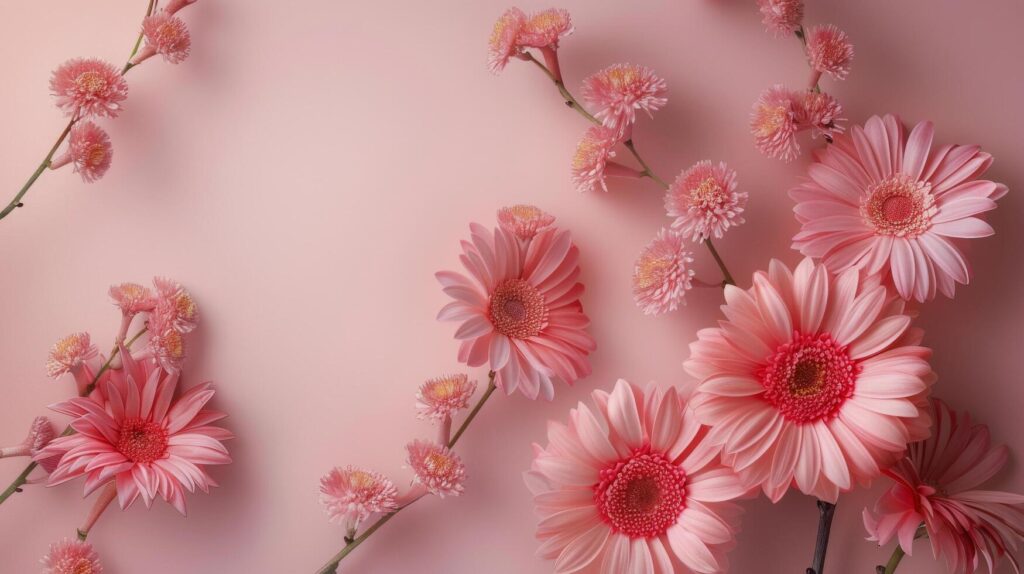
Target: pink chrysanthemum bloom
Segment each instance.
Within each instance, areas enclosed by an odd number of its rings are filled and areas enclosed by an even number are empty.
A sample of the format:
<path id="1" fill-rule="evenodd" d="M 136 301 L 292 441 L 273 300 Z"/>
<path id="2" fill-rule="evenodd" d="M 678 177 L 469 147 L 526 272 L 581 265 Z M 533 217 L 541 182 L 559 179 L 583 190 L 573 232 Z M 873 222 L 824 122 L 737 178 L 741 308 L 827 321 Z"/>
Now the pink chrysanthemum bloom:
<path id="1" fill-rule="evenodd" d="M 716 165 L 704 159 L 680 174 L 666 192 L 664 203 L 668 216 L 674 218 L 672 228 L 683 235 L 691 237 L 691 242 L 703 241 L 711 237 L 721 238 L 728 229 L 744 223 L 742 215 L 749 195 L 744 192 L 737 192 L 736 172 L 728 167 L 723 161 Z"/>
<path id="2" fill-rule="evenodd" d="M 800 128 L 798 121 L 801 111 L 801 98 L 799 94 L 788 89 L 781 85 L 776 85 L 769 88 L 762 93 L 752 109 L 750 124 L 751 131 L 755 138 L 758 149 L 765 155 L 789 162 L 798 156 L 800 147 L 795 138 Z"/>
<path id="3" fill-rule="evenodd" d="M 783 36 L 795 33 L 802 24 L 804 9 L 803 0 L 756 0 L 762 15 L 763 24 L 777 36 Z"/>
<path id="4" fill-rule="evenodd" d="M 619 134 L 615 130 L 602 126 L 593 126 L 588 129 L 578 144 L 572 160 L 572 179 L 575 187 L 580 193 L 597 190 L 598 184 L 604 191 L 608 191 L 605 179 L 607 175 L 620 175 L 615 169 L 615 164 L 609 160 L 615 157 L 614 147 L 620 142 Z"/>
<path id="5" fill-rule="evenodd" d="M 44 574 L 100 574 L 104 571 L 98 556 L 91 544 L 83 541 L 64 539 L 59 542 L 50 545 L 49 553 L 41 559 Z"/>
<path id="6" fill-rule="evenodd" d="M 636 110 L 643 110 L 650 115 L 667 104 L 667 83 L 649 68 L 640 65 L 624 64 L 615 64 L 596 73 L 584 80 L 583 87 L 583 94 L 587 101 L 597 109 L 595 117 L 601 120 L 603 125 L 614 130 L 616 134 L 624 134 L 627 128 L 635 122 Z"/>
<path id="7" fill-rule="evenodd" d="M 1024 495 L 977 489 L 1005 467 L 1009 456 L 1005 445 L 992 446 L 988 426 L 973 424 L 966 412 L 959 415 L 938 399 L 932 401 L 934 428 L 930 437 L 909 447 L 905 457 L 884 473 L 896 482 L 877 502 L 874 514 L 864 509 L 864 523 L 872 539 L 884 545 L 895 537 L 906 554 L 910 555 L 917 530 L 923 524 L 931 543 L 934 556 L 945 558 L 950 572 L 973 574 L 983 562 L 991 573 L 998 559 L 1006 557 L 1018 573 L 1021 567 L 1014 555 L 1020 541 L 1024 536 Z"/>
<path id="8" fill-rule="evenodd" d="M 173 15 L 177 12 L 186 7 L 196 2 L 198 0 L 171 0 L 163 9 L 163 11 L 171 15 Z"/>
<path id="9" fill-rule="evenodd" d="M 819 76 L 822 73 L 827 73 L 839 80 L 845 79 L 849 72 L 854 53 L 854 49 L 846 33 L 834 25 L 824 25 L 812 27 L 807 36 L 807 48 L 809 63 Z M 813 79 L 812 85 L 817 84 L 817 78 Z"/>
<path id="10" fill-rule="evenodd" d="M 151 290 L 144 286 L 134 283 L 129 282 L 111 286 L 109 290 L 109 295 L 117 307 L 119 307 L 123 315 L 132 316 L 142 312 L 148 312 L 153 310 L 156 304 L 156 300 Z"/>
<path id="11" fill-rule="evenodd" d="M 767 272 L 755 272 L 752 288 L 745 290 L 728 284 L 725 289 L 724 320 L 716 327 L 698 331 L 698 340 L 690 345 L 691 356 L 684 368 L 699 381 L 690 404 L 699 420 L 710 426 L 709 441 L 723 445 L 723 458 L 743 475 L 749 485 L 760 485 L 771 501 L 779 501 L 793 482 L 801 492 L 832 502 L 856 483 L 866 484 L 900 456 L 909 443 L 927 436 L 930 420 L 926 397 L 935 378 L 927 362 L 931 351 L 919 345 L 923 332 L 910 326 L 912 318 L 904 312 L 904 302 L 892 296 L 875 278 L 862 279 L 855 268 L 834 277 L 825 266 L 805 258 L 794 272 L 775 259 Z"/>
<path id="12" fill-rule="evenodd" d="M 20 443 L 13 446 L 0 448 L 0 458 L 20 456 L 33 456 L 50 442 L 55 436 L 55 432 L 52 425 L 47 417 L 43 416 L 39 416 L 34 419 L 30 427 L 29 432 L 25 439 Z"/>
<path id="13" fill-rule="evenodd" d="M 563 9 L 556 9 L 552 8 L 531 14 L 525 21 L 519 33 L 517 41 L 520 46 L 538 48 L 557 47 L 561 39 L 571 34 L 574 30 L 569 12 Z"/>
<path id="14" fill-rule="evenodd" d="M 414 483 L 425 488 L 431 493 L 440 497 L 461 495 L 464 490 L 464 482 L 466 477 L 465 466 L 460 457 L 446 447 L 429 441 L 415 440 L 405 446 L 408 454 L 407 463 L 414 473 Z"/>
<path id="15" fill-rule="evenodd" d="M 521 240 L 531 240 L 538 232 L 551 226 L 555 222 L 555 217 L 532 205 L 519 204 L 499 209 L 497 216 L 498 223 L 505 230 L 513 234 Z"/>
<path id="16" fill-rule="evenodd" d="M 56 342 L 51 348 L 46 366 L 48 376 L 55 378 L 75 370 L 83 366 L 86 361 L 97 356 L 98 352 L 96 348 L 91 342 L 89 334 L 84 332 L 70 334 Z"/>
<path id="17" fill-rule="evenodd" d="M 569 232 L 552 227 L 542 230 L 527 244 L 521 244 L 513 234 L 499 227 L 493 232 L 476 223 L 470 225 L 472 241 L 463 241 L 461 259 L 472 279 L 459 273 L 444 271 L 435 274 L 444 292 L 456 300 L 442 308 L 437 317 L 441 320 L 461 322 L 454 337 L 461 341 L 458 359 L 472 367 L 487 365 L 496 372 L 495 383 L 509 395 L 517 389 L 532 400 L 540 395 L 550 400 L 554 393 L 553 379 L 560 379 L 569 384 L 589 374 L 591 369 L 587 357 L 596 345 L 586 330 L 589 323 L 579 299 L 584 289 L 579 282 L 578 249 L 573 243 Z"/>
<path id="18" fill-rule="evenodd" d="M 933 123 L 921 122 L 907 135 L 898 117 L 891 115 L 869 118 L 864 127 L 856 126 L 818 154 L 808 169 L 808 179 L 788 193 L 795 202 L 794 212 L 803 229 L 793 238 L 793 247 L 808 256 L 819 258 L 837 273 L 856 266 L 891 279 L 902 298 L 924 301 L 934 298 L 937 291 L 952 298 L 956 284 L 969 283 L 969 265 L 954 241 L 990 236 L 995 230 L 978 216 L 997 207 L 995 201 L 1007 193 L 1007 186 L 978 178 L 990 167 L 993 158 L 976 146 L 946 145 L 933 149 Z"/>
<path id="19" fill-rule="evenodd" d="M 685 294 L 692 286 L 692 278 L 696 272 L 689 267 L 693 260 L 692 253 L 686 250 L 682 235 L 669 229 L 661 229 L 655 238 L 645 247 L 635 265 L 632 280 L 634 299 L 637 305 L 647 315 L 657 315 L 674 311 L 681 305 L 685 305 Z"/>
<path id="20" fill-rule="evenodd" d="M 177 282 L 163 277 L 155 277 L 153 281 L 156 290 L 157 298 L 154 314 L 162 318 L 164 324 L 181 333 L 189 333 L 197 326 L 199 318 L 198 307 L 190 293 Z"/>
<path id="21" fill-rule="evenodd" d="M 496 22 L 492 31 L 489 42 L 489 68 L 491 72 L 497 73 L 504 69 L 510 59 L 522 53 L 519 43 L 519 37 L 526 21 L 526 16 L 519 8 L 513 7 L 507 10 Z"/>
<path id="22" fill-rule="evenodd" d="M 373 514 L 386 513 L 397 509 L 398 490 L 388 478 L 379 473 L 352 466 L 341 468 L 334 468 L 328 474 L 321 478 L 320 501 L 331 522 L 343 525 L 347 532 L 354 532 L 360 524 Z"/>
<path id="23" fill-rule="evenodd" d="M 111 166 L 113 151 L 109 136 L 104 130 L 91 121 L 84 121 L 74 126 L 70 132 L 68 150 L 63 154 L 50 162 L 49 169 L 57 169 L 68 164 L 73 164 L 75 173 L 79 173 L 85 183 L 91 183 L 101 178 Z"/>
<path id="24" fill-rule="evenodd" d="M 184 491 L 194 492 L 197 487 L 204 492 L 217 485 L 204 469 L 206 465 L 229 464 L 231 459 L 222 441 L 232 438 L 231 432 L 211 424 L 227 416 L 222 413 L 203 408 L 215 393 L 210 382 L 191 387 L 175 400 L 178 374 L 165 371 L 153 360 L 135 360 L 123 345 L 119 348 L 124 368 L 109 371 L 110 376 L 98 384 L 95 392 L 88 397 L 74 398 L 51 407 L 54 411 L 73 417 L 70 425 L 77 433 L 56 438 L 36 455 L 35 460 L 60 455 L 60 462 L 48 478 L 48 485 L 52 486 L 85 476 L 85 496 L 111 481 L 115 482 L 121 508 L 126 509 L 141 495 L 147 507 L 159 496 L 184 515 L 186 510 Z"/>
<path id="25" fill-rule="evenodd" d="M 152 313 L 147 325 L 149 336 L 147 350 L 152 357 L 157 360 L 161 367 L 167 371 L 176 373 L 180 370 L 186 356 L 186 346 L 183 333 L 166 322 L 166 316 L 159 313 Z"/>
<path id="26" fill-rule="evenodd" d="M 835 136 L 843 132 L 844 128 L 843 108 L 836 98 L 824 92 L 806 91 L 803 95 L 803 101 L 798 114 L 798 123 L 813 130 L 814 135 L 820 134 L 829 141 L 833 140 Z"/>
<path id="27" fill-rule="evenodd" d="M 477 385 L 476 381 L 471 381 L 467 374 L 453 374 L 434 378 L 426 381 L 420 387 L 416 396 L 416 404 L 419 417 L 440 421 L 450 417 L 456 412 L 468 407 L 469 401 L 476 389 Z"/>
<path id="28" fill-rule="evenodd" d="M 172 64 L 177 64 L 185 60 L 190 55 L 191 41 L 190 34 L 185 22 L 163 10 L 143 19 L 142 30 L 147 44 L 131 62 L 136 65 L 154 55 L 159 54 L 168 62 Z"/>
<path id="29" fill-rule="evenodd" d="M 570 412 L 568 424 L 548 422 L 548 447 L 535 446 L 536 456 L 525 478 L 540 519 L 536 535 L 541 541 L 538 556 L 555 560 L 554 573 L 567 574 L 600 564 L 601 573 L 625 573 L 724 572 L 728 567 L 726 552 L 734 546 L 741 508 L 729 501 L 743 495 L 746 490 L 732 470 L 722 465 L 717 449 L 706 441 L 707 430 L 698 423 L 673 388 L 663 389 L 651 384 L 645 391 L 620 379 L 612 392 L 593 391 L 593 410 L 582 402 Z M 677 570 L 676 563 L 681 562 L 685 569 Z"/>
<path id="30" fill-rule="evenodd" d="M 115 67 L 99 59 L 73 59 L 64 63 L 53 72 L 50 82 L 51 93 L 57 98 L 57 104 L 68 116 L 75 117 L 97 116 L 116 117 L 122 109 L 121 103 L 126 99 L 128 87 L 123 77 Z"/>

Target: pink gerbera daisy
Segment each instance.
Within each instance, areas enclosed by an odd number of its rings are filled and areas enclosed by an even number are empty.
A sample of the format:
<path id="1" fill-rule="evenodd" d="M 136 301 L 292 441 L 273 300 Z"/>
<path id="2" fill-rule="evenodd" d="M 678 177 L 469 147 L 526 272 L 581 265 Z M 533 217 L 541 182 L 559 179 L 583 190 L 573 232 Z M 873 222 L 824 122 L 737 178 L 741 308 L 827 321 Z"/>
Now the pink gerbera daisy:
<path id="1" fill-rule="evenodd" d="M 36 455 L 36 461 L 56 455 L 61 457 L 58 466 L 49 476 L 48 485 L 52 486 L 85 476 L 85 495 L 112 481 L 115 483 L 121 508 L 126 509 L 141 495 L 147 507 L 159 496 L 185 515 L 184 491 L 194 492 L 196 488 L 206 492 L 216 484 L 203 467 L 207 465 L 226 464 L 232 461 L 222 441 L 232 438 L 231 432 L 211 424 L 225 417 L 223 413 L 203 408 L 214 394 L 211 384 L 205 383 L 191 388 L 175 400 L 178 374 L 165 372 L 154 360 L 135 360 L 123 345 L 119 348 L 124 368 L 109 371 L 109 377 L 98 384 L 95 392 L 88 397 L 73 398 L 50 408 L 73 418 L 70 424 L 77 434 L 56 438 Z"/>
<path id="2" fill-rule="evenodd" d="M 476 381 L 470 381 L 467 374 L 453 374 L 434 378 L 426 381 L 420 387 L 416 396 L 416 402 L 419 418 L 428 418 L 440 421 L 450 417 L 456 412 L 468 407 L 469 401 L 476 389 Z"/>
<path id="3" fill-rule="evenodd" d="M 559 41 L 563 38 L 571 34 L 574 30 L 569 12 L 563 9 L 548 9 L 530 15 L 525 21 L 519 33 L 517 41 L 520 46 L 539 48 L 557 48 Z"/>
<path id="4" fill-rule="evenodd" d="M 51 93 L 57 98 L 57 104 L 68 116 L 75 117 L 99 116 L 116 117 L 122 108 L 121 104 L 127 97 L 127 83 L 117 69 L 110 64 L 98 59 L 73 59 L 64 63 L 53 72 L 50 82 Z"/>
<path id="5" fill-rule="evenodd" d="M 184 21 L 165 11 L 160 11 L 143 19 L 142 30 L 147 44 L 132 61 L 135 66 L 154 55 L 159 54 L 168 62 L 172 64 L 177 64 L 185 60 L 190 55 L 191 40 L 189 31 Z"/>
<path id="6" fill-rule="evenodd" d="M 157 297 L 154 314 L 160 317 L 164 324 L 177 331 L 184 333 L 191 332 L 198 323 L 199 317 L 197 304 L 189 292 L 177 282 L 163 277 L 157 277 L 153 279 Z"/>
<path id="7" fill-rule="evenodd" d="M 728 167 L 724 162 L 714 165 L 711 161 L 705 160 L 697 163 L 680 174 L 666 192 L 665 207 L 669 217 L 674 218 L 672 228 L 685 236 L 690 236 L 692 241 L 702 241 L 712 237 L 721 238 L 728 229 L 744 223 L 742 215 L 749 194 L 737 191 L 736 172 Z"/>
<path id="8" fill-rule="evenodd" d="M 595 117 L 601 120 L 605 126 L 614 130 L 616 134 L 625 134 L 627 128 L 635 122 L 636 110 L 644 110 L 649 115 L 667 104 L 667 83 L 649 68 L 640 65 L 624 64 L 615 64 L 596 73 L 584 80 L 583 87 L 583 94 L 587 101 L 597 109 Z"/>
<path id="9" fill-rule="evenodd" d="M 808 169 L 809 179 L 788 193 L 797 203 L 794 210 L 803 229 L 793 239 L 793 247 L 808 256 L 820 258 L 836 273 L 855 266 L 890 277 L 901 297 L 921 301 L 932 300 L 938 291 L 952 298 L 956 285 L 969 283 L 969 266 L 954 240 L 990 236 L 995 231 L 978 216 L 997 207 L 995 201 L 1007 193 L 1006 185 L 978 179 L 992 163 L 992 157 L 977 146 L 947 145 L 932 149 L 933 123 L 921 122 L 907 136 L 899 119 L 892 115 L 870 118 L 863 128 L 855 125 L 849 133 L 835 139 L 835 144 L 819 152 Z"/>
<path id="10" fill-rule="evenodd" d="M 519 44 L 519 37 L 526 21 L 526 16 L 519 8 L 511 7 L 495 23 L 489 41 L 489 68 L 492 72 L 497 73 L 504 69 L 510 59 L 521 54 L 522 50 Z"/>
<path id="11" fill-rule="evenodd" d="M 43 416 L 39 416 L 34 419 L 30 427 L 29 432 L 25 439 L 19 444 L 8 447 L 0 448 L 0 458 L 20 456 L 33 456 L 55 438 L 55 432 L 51 423 L 47 417 Z"/>
<path id="12" fill-rule="evenodd" d="M 767 273 L 757 272 L 748 291 L 727 284 L 725 291 L 724 319 L 718 327 L 700 330 L 684 368 L 700 382 L 690 403 L 700 421 L 712 427 L 708 439 L 723 446 L 723 458 L 743 474 L 749 485 L 760 485 L 771 500 L 778 501 L 794 481 L 800 491 L 830 502 L 857 482 L 866 484 L 900 456 L 908 443 L 925 437 L 930 423 L 926 396 L 935 377 L 927 361 L 931 351 L 918 345 L 923 333 L 910 327 L 911 319 L 903 310 L 904 302 L 890 295 L 877 280 L 862 279 L 854 268 L 836 276 L 808 257 L 793 272 L 774 259 Z"/>
<path id="13" fill-rule="evenodd" d="M 750 127 L 758 148 L 764 155 L 790 162 L 798 156 L 800 147 L 795 138 L 800 128 L 798 121 L 801 110 L 800 95 L 780 85 L 775 85 L 763 92 L 754 106 L 751 114 Z"/>
<path id="14" fill-rule="evenodd" d="M 495 383 L 509 395 L 517 389 L 530 398 L 543 397 L 551 399 L 554 393 L 553 379 L 557 378 L 569 384 L 591 373 L 587 357 L 596 345 L 586 330 L 589 323 L 579 300 L 584 288 L 579 282 L 578 249 L 573 243 L 569 232 L 551 226 L 543 230 L 527 243 L 522 243 L 511 233 L 501 228 L 491 231 L 478 224 L 471 224 L 471 241 L 464 241 L 461 259 L 472 279 L 456 272 L 443 271 L 436 274 L 444 292 L 455 299 L 439 311 L 438 319 L 462 322 L 454 336 L 461 341 L 458 359 L 472 367 L 487 365 L 496 373 Z"/>
<path id="15" fill-rule="evenodd" d="M 692 278 L 696 272 L 689 267 L 693 260 L 692 253 L 686 250 L 683 238 L 680 234 L 668 229 L 661 229 L 655 238 L 645 248 L 636 262 L 632 279 L 634 298 L 637 305 L 648 315 L 656 315 L 674 311 L 681 305 L 685 305 L 685 293 L 692 287 Z"/>
<path id="16" fill-rule="evenodd" d="M 597 190 L 598 184 L 604 191 L 608 191 L 605 178 L 609 176 L 634 177 L 638 175 L 636 171 L 610 160 L 616 156 L 614 148 L 620 141 L 619 133 L 614 130 L 603 126 L 592 126 L 586 132 L 578 144 L 572 160 L 572 179 L 575 187 L 580 193 Z"/>
<path id="17" fill-rule="evenodd" d="M 795 33 L 802 24 L 804 8 L 803 0 L 757 0 L 762 19 L 764 25 L 778 37 Z"/>
<path id="18" fill-rule="evenodd" d="M 142 312 L 152 311 L 157 304 L 152 291 L 146 287 L 135 283 L 123 283 L 109 287 L 109 294 L 115 305 L 119 307 L 123 315 L 132 316 Z"/>
<path id="19" fill-rule="evenodd" d="M 807 36 L 807 49 L 809 62 L 812 68 L 817 74 L 811 83 L 813 87 L 817 82 L 817 77 L 822 73 L 828 73 L 837 79 L 842 80 L 847 77 L 854 54 L 854 49 L 846 33 L 834 25 L 824 25 L 812 27 Z"/>
<path id="20" fill-rule="evenodd" d="M 993 573 L 995 562 L 1006 556 L 1017 572 L 1021 569 L 1014 555 L 1020 539 L 1024 537 L 1024 495 L 977 489 L 1004 468 L 1009 456 L 1006 446 L 991 446 L 988 426 L 973 424 L 968 415 L 955 413 L 944 402 L 932 400 L 934 428 L 929 439 L 910 445 L 905 457 L 884 473 L 896 482 L 876 504 L 875 513 L 864 510 L 864 522 L 872 540 L 886 545 L 894 536 L 909 556 L 919 528 L 923 524 L 936 558 L 944 557 L 951 572 L 973 574 L 983 561 Z"/>
<path id="21" fill-rule="evenodd" d="M 102 574 L 103 568 L 99 560 L 99 556 L 94 550 L 91 544 L 83 541 L 64 539 L 59 542 L 50 545 L 49 553 L 40 560 L 44 568 L 44 574 Z"/>
<path id="22" fill-rule="evenodd" d="M 98 352 L 95 346 L 91 342 L 89 334 L 84 332 L 70 334 L 59 340 L 51 348 L 46 366 L 48 376 L 56 378 L 62 375 L 82 368 L 87 360 L 97 356 Z"/>
<path id="23" fill-rule="evenodd" d="M 342 524 L 350 535 L 355 532 L 361 522 L 374 514 L 390 512 L 398 508 L 397 502 L 398 492 L 394 484 L 387 478 L 379 473 L 352 466 L 342 468 L 334 468 L 328 474 L 321 478 L 320 501 L 331 522 Z"/>
<path id="24" fill-rule="evenodd" d="M 83 180 L 88 184 L 101 178 L 110 167 L 112 160 L 112 146 L 108 134 L 96 124 L 90 121 L 84 121 L 74 126 L 70 132 L 68 150 L 62 155 L 50 162 L 49 169 L 57 169 L 68 164 L 73 164 L 75 172 L 80 174 Z"/>
<path id="25" fill-rule="evenodd" d="M 452 452 L 446 447 L 432 442 L 420 440 L 414 440 L 406 446 L 408 456 L 407 463 L 414 473 L 414 483 L 424 488 L 429 492 L 440 497 L 453 496 L 458 496 L 463 493 L 466 474 L 464 464 L 459 456 Z"/>
<path id="26" fill-rule="evenodd" d="M 527 241 L 532 239 L 538 232 L 551 226 L 555 220 L 553 216 L 532 205 L 519 204 L 499 209 L 497 216 L 498 223 L 506 231 L 513 234 L 521 240 Z"/>
<path id="27" fill-rule="evenodd" d="M 568 424 L 548 422 L 548 447 L 535 446 L 536 456 L 525 478 L 540 518 L 536 536 L 542 541 L 537 555 L 555 560 L 554 573 L 569 574 L 600 563 L 600 572 L 607 574 L 642 572 L 680 573 L 675 564 L 681 562 L 685 572 L 712 573 L 727 570 L 726 552 L 734 546 L 740 508 L 729 501 L 743 495 L 746 490 L 732 470 L 722 465 L 717 449 L 706 441 L 707 430 L 696 421 L 673 387 L 665 390 L 652 385 L 645 391 L 620 379 L 610 395 L 603 391 L 593 391 L 593 410 L 582 403 L 570 412 Z"/>

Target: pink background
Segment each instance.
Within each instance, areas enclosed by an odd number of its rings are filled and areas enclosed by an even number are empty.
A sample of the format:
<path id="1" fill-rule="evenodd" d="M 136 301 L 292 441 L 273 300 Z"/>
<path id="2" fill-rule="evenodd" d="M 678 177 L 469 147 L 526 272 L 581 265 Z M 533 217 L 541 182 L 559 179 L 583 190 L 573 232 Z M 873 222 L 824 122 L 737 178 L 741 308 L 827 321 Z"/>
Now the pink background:
<path id="1" fill-rule="evenodd" d="M 515 202 L 539 203 L 573 231 L 581 248 L 586 305 L 599 346 L 593 376 L 573 388 L 559 387 L 553 403 L 533 403 L 518 397 L 493 399 L 459 448 L 472 474 L 465 497 L 426 501 L 403 513 L 342 565 L 347 572 L 453 574 L 550 572 L 550 565 L 534 557 L 532 506 L 520 477 L 549 418 L 564 419 L 570 406 L 619 377 L 672 384 L 685 380 L 681 365 L 695 331 L 718 318 L 719 293 L 696 290 L 683 312 L 655 319 L 642 316 L 631 302 L 628 272 L 641 247 L 666 220 L 650 182 L 615 182 L 611 193 L 580 196 L 571 187 L 567 164 L 585 122 L 562 106 L 551 85 L 536 70 L 516 62 L 498 78 L 486 72 L 485 43 L 493 21 L 507 5 L 502 2 L 202 1 L 182 13 L 193 31 L 193 57 L 178 67 L 154 60 L 131 73 L 127 110 L 117 121 L 102 121 L 116 144 L 115 164 L 105 179 L 89 187 L 67 170 L 45 174 L 21 209 L 0 224 L 0 438 L 19 437 L 32 417 L 72 391 L 44 377 L 46 350 L 61 335 L 85 328 L 106 348 L 118 320 L 105 295 L 108 284 L 166 274 L 185 282 L 201 303 L 203 318 L 186 368 L 187 382 L 217 381 L 217 406 L 231 413 L 233 465 L 212 470 L 223 486 L 210 496 L 192 496 L 187 522 L 166 505 L 107 513 L 91 537 L 112 573 L 312 572 L 341 546 L 342 530 L 327 523 L 316 501 L 319 477 L 335 463 L 373 466 L 405 482 L 404 442 L 433 430 L 413 417 L 413 392 L 421 379 L 458 368 L 451 326 L 432 319 L 444 300 L 431 273 L 457 265 L 457 245 L 471 219 L 491 224 L 496 207 Z M 990 175 L 1013 190 L 992 218 L 999 235 L 971 245 L 976 280 L 953 300 L 926 305 L 922 319 L 940 376 L 937 393 L 985 421 L 1019 456 L 992 486 L 1023 492 L 1020 355 L 1022 346 L 1021 185 L 1024 79 L 1020 72 L 1024 7 L 1018 0 L 808 1 L 808 21 L 841 24 L 857 44 L 853 73 L 845 83 L 825 82 L 859 123 L 872 113 L 899 112 L 907 122 L 934 118 L 939 142 L 980 143 L 997 158 Z M 729 161 L 750 193 L 749 221 L 719 245 L 742 284 L 772 256 L 795 263 L 787 242 L 797 228 L 785 190 L 803 173 L 807 157 L 788 165 L 764 158 L 754 150 L 746 125 L 749 107 L 763 88 L 777 81 L 802 86 L 807 72 L 795 39 L 776 40 L 763 31 L 753 0 L 594 3 L 563 1 L 578 29 L 560 51 L 567 80 L 574 90 L 587 73 L 620 60 L 650 65 L 669 80 L 670 105 L 637 127 L 637 144 L 664 178 L 704 157 Z M 145 1 L 54 2 L 7 2 L 0 9 L 0 67 L 4 80 L 0 146 L 0 188 L 13 195 L 64 124 L 47 94 L 48 72 L 71 55 L 123 61 Z M 0 571 L 33 572 L 50 541 L 72 534 L 90 505 L 76 484 L 17 495 L 0 509 Z M 810 562 L 816 518 L 813 501 L 792 493 L 779 504 L 751 501 L 732 571 L 797 574 Z M 864 541 L 859 512 L 881 489 L 842 498 L 833 534 L 829 571 L 867 573 L 890 553 Z M 941 570 L 923 546 L 899 571 L 910 574 Z M 3 460 L 0 471 L 5 486 L 23 463 Z M 699 252 L 700 276 L 717 280 L 712 261 Z"/>

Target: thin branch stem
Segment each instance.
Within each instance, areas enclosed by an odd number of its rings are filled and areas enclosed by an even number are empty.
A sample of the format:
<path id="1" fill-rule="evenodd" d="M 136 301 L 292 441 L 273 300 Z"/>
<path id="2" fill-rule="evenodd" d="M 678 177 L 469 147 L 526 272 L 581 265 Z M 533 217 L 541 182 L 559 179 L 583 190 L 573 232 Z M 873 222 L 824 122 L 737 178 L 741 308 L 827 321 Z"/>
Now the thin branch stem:
<path id="1" fill-rule="evenodd" d="M 828 546 L 831 526 L 834 516 L 836 505 L 818 499 L 817 504 L 819 512 L 819 522 L 812 567 L 806 570 L 806 574 L 823 574 L 827 548 Z"/>
<path id="2" fill-rule="evenodd" d="M 876 574 L 894 574 L 895 571 L 905 555 L 904 551 L 898 542 L 892 553 L 889 560 L 885 566 L 880 565 L 876 567 Z M 927 536 L 927 531 L 924 525 L 920 525 L 915 533 L 914 540 Z"/>
<path id="3" fill-rule="evenodd" d="M 448 448 L 454 447 L 457 442 L 475 418 L 485 403 L 496 389 L 495 379 L 496 373 L 492 370 L 489 374 L 489 381 L 487 389 L 447 444 Z"/>

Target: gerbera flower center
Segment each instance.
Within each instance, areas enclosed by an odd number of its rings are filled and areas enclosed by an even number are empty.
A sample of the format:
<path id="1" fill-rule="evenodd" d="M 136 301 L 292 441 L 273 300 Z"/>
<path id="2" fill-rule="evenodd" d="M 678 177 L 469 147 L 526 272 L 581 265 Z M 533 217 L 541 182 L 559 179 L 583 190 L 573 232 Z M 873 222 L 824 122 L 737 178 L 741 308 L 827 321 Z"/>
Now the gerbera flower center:
<path id="1" fill-rule="evenodd" d="M 423 464 L 428 473 L 433 476 L 447 476 L 453 469 L 455 464 L 452 458 L 440 452 L 430 452 L 424 459 Z"/>
<path id="2" fill-rule="evenodd" d="M 615 90 L 623 91 L 630 88 L 639 81 L 639 74 L 637 70 L 631 67 L 616 67 L 607 71 L 606 77 L 609 84 Z"/>
<path id="3" fill-rule="evenodd" d="M 675 262 L 671 258 L 658 255 L 654 253 L 646 253 L 636 262 L 635 279 L 635 285 L 639 288 L 644 289 L 663 284 L 672 271 L 675 266 Z"/>
<path id="4" fill-rule="evenodd" d="M 510 279 L 498 284 L 491 296 L 487 315 L 497 331 L 511 338 L 524 339 L 537 335 L 547 325 L 547 309 L 542 294 L 532 285 L 523 279 Z"/>
<path id="5" fill-rule="evenodd" d="M 155 422 L 138 418 L 129 418 L 122 422 L 116 449 L 131 461 L 138 463 L 150 463 L 163 457 L 166 452 L 168 444 L 168 438 L 167 433 L 163 426 Z"/>
<path id="6" fill-rule="evenodd" d="M 459 381 L 452 377 L 445 377 L 434 381 L 426 389 L 428 397 L 437 401 L 446 401 L 462 393 L 463 388 Z"/>
<path id="7" fill-rule="evenodd" d="M 787 118 L 788 112 L 787 108 L 782 106 L 761 106 L 759 112 L 756 116 L 754 127 L 755 134 L 760 137 L 768 137 L 777 133 L 784 124 Z"/>
<path id="8" fill-rule="evenodd" d="M 601 471 L 600 481 L 594 488 L 594 499 L 601 517 L 615 530 L 632 538 L 651 538 L 663 533 L 676 522 L 686 503 L 686 476 L 682 469 L 667 459 L 663 454 L 645 447 L 638 450 L 629 458 Z"/>
<path id="9" fill-rule="evenodd" d="M 937 211 L 929 183 L 914 180 L 902 174 L 898 174 L 875 184 L 867 190 L 866 198 L 861 205 L 862 216 L 874 226 L 877 233 L 910 238 L 917 237 L 929 228 L 932 218 Z"/>
<path id="10" fill-rule="evenodd" d="M 78 88 L 85 93 L 94 94 L 106 88 L 107 84 L 106 80 L 102 74 L 96 71 L 85 71 L 76 78 L 75 82 Z"/>
<path id="11" fill-rule="evenodd" d="M 93 166 L 97 166 L 102 165 L 107 155 L 107 152 L 105 146 L 101 144 L 93 144 L 88 149 L 85 155 L 87 164 Z"/>
<path id="12" fill-rule="evenodd" d="M 702 209 L 714 209 L 719 207 L 725 203 L 726 199 L 725 189 L 712 177 L 707 177 L 700 182 L 697 186 L 690 191 L 690 206 Z"/>
<path id="13" fill-rule="evenodd" d="M 781 345 L 759 374 L 764 389 L 764 398 L 777 409 L 788 420 L 795 423 L 807 423 L 833 418 L 846 400 L 852 396 L 860 368 L 850 357 L 846 347 L 838 345 L 828 333 L 813 335 L 802 335 L 797 333 L 791 342 Z"/>

